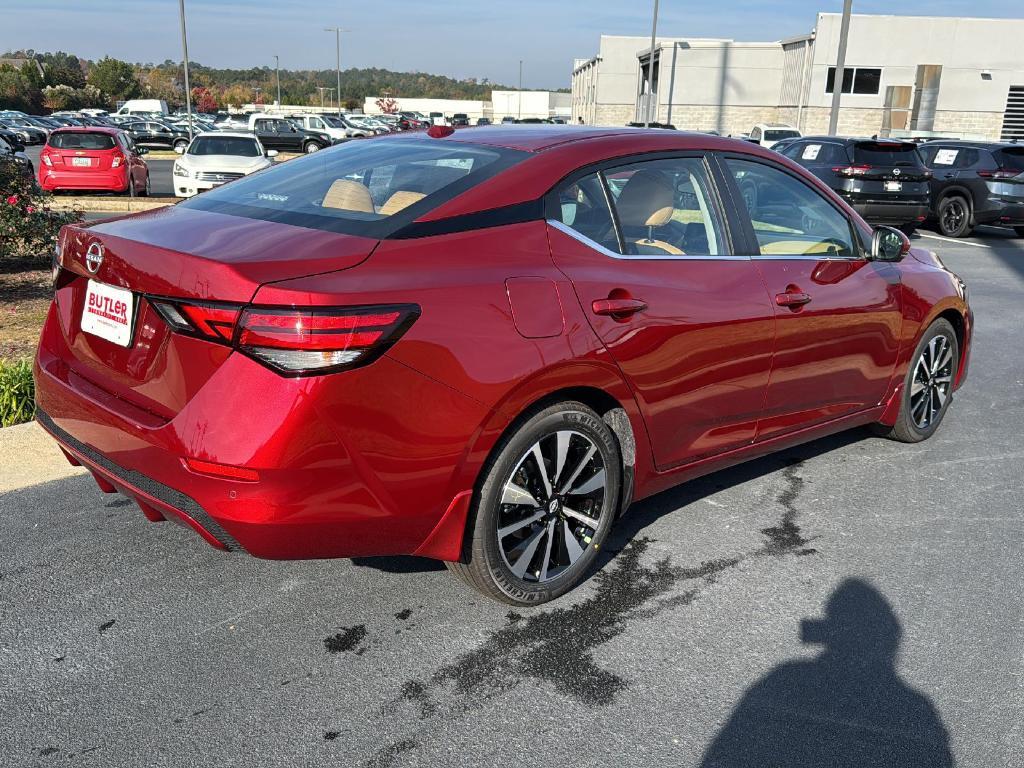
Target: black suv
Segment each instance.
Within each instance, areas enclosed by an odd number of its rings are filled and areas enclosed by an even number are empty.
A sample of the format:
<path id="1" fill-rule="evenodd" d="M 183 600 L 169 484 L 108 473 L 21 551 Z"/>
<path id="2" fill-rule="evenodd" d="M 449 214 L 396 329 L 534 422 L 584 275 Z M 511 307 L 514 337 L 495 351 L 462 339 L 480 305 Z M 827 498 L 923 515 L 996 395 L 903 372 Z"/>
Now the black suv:
<path id="1" fill-rule="evenodd" d="M 333 141 L 328 134 L 312 131 L 304 130 L 285 118 L 261 118 L 253 120 L 253 131 L 266 149 L 273 149 L 281 151 L 311 153 L 332 145 Z"/>
<path id="2" fill-rule="evenodd" d="M 1018 236 L 1024 237 L 1024 144 L 938 140 L 919 147 L 925 163 L 932 170 L 931 193 L 932 205 L 931 214 L 942 234 L 951 237 L 963 237 L 970 234 L 975 225 L 984 224 L 1012 227 Z"/>
<path id="3" fill-rule="evenodd" d="M 781 149 L 781 154 L 800 164 L 831 187 L 870 223 L 895 225 L 909 232 L 929 216 L 929 182 L 933 174 L 925 166 L 915 143 L 894 139 L 821 137 L 801 137 Z"/>
<path id="4" fill-rule="evenodd" d="M 136 145 L 149 148 L 184 149 L 189 145 L 190 139 L 187 129 L 172 126 L 156 120 L 141 120 L 124 124 L 120 127 L 130 135 Z"/>

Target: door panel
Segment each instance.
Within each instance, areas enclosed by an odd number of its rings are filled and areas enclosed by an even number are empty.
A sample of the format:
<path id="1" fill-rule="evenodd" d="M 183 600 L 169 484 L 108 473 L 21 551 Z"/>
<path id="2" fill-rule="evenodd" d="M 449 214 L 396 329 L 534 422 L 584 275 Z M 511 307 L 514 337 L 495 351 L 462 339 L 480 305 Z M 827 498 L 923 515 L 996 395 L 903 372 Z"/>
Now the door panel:
<path id="1" fill-rule="evenodd" d="M 657 467 L 664 469 L 753 442 L 768 382 L 773 342 L 773 310 L 757 269 L 748 258 L 731 256 L 721 219 L 713 209 L 714 194 L 700 158 L 687 158 L 685 167 L 679 159 L 646 162 L 607 170 L 607 182 L 596 174 L 562 188 L 554 205 L 549 205 L 549 240 L 556 265 L 571 279 L 584 312 L 636 395 L 647 425 Z M 663 176 L 674 181 L 664 200 L 638 199 L 634 190 L 657 190 Z M 615 199 L 616 220 L 608 214 L 607 196 Z"/>
<path id="2" fill-rule="evenodd" d="M 748 212 L 753 259 L 775 304 L 776 324 L 775 352 L 763 415 L 756 434 L 761 440 L 878 405 L 886 395 L 897 358 L 902 321 L 900 272 L 894 265 L 864 260 L 850 221 L 819 192 L 784 169 L 760 162 L 727 158 L 726 165 L 741 189 L 744 185 L 757 187 L 757 196 L 742 195 Z"/>

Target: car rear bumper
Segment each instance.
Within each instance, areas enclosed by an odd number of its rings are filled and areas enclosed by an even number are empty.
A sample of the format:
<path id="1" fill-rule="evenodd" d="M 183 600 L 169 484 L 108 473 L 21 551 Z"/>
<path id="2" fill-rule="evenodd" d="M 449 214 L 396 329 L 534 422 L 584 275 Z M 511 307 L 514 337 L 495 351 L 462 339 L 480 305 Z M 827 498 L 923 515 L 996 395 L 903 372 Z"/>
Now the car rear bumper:
<path id="1" fill-rule="evenodd" d="M 149 520 L 185 523 L 218 549 L 239 549 L 266 559 L 296 559 L 411 554 L 421 550 L 455 499 L 473 485 L 456 480 L 457 461 L 485 414 L 475 402 L 385 356 L 366 368 L 316 380 L 284 379 L 239 353 L 233 354 L 174 417 L 158 417 L 105 390 L 77 365 L 63 337 L 57 311 L 50 308 L 34 367 L 38 420 L 74 462 L 87 466 L 102 490 L 120 492 L 136 501 Z M 234 479 L 197 472 L 185 465 L 187 457 L 255 473 L 256 479 Z M 409 392 L 390 399 L 387 411 L 374 407 L 381 392 Z"/>
<path id="2" fill-rule="evenodd" d="M 994 224 L 1008 226 L 1024 226 L 1024 200 L 1018 200 L 1009 201 L 996 198 L 989 198 L 985 207 L 975 211 L 975 221 L 979 224 Z"/>
<path id="3" fill-rule="evenodd" d="M 852 207 L 868 222 L 874 224 L 908 224 L 925 220 L 929 212 L 929 207 L 927 203 L 913 202 L 904 203 L 897 202 L 859 201 L 847 199 Z"/>
<path id="4" fill-rule="evenodd" d="M 127 173 L 125 168 L 114 170 L 96 172 L 90 171 L 62 171 L 40 164 L 39 169 L 39 183 L 44 190 L 49 191 L 68 189 L 74 189 L 124 192 L 127 187 Z"/>

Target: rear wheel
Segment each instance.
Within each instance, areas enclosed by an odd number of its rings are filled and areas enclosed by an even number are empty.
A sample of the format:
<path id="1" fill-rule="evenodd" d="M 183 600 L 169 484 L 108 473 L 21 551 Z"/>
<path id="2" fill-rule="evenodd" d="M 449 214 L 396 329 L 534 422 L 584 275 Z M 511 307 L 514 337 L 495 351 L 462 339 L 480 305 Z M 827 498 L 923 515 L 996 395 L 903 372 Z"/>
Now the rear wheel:
<path id="1" fill-rule="evenodd" d="M 972 229 L 970 221 L 970 208 L 966 199 L 959 196 L 950 196 L 941 201 L 938 211 L 938 224 L 940 232 L 945 236 L 957 238 L 969 235 Z"/>
<path id="2" fill-rule="evenodd" d="M 537 605 L 568 592 L 586 577 L 612 525 L 621 485 L 621 459 L 615 435 L 594 411 L 577 401 L 554 404 L 531 417 L 502 444 L 485 470 L 464 549 L 463 562 L 447 563 L 449 569 L 486 596 L 515 605 Z"/>
<path id="3" fill-rule="evenodd" d="M 903 442 L 914 443 L 927 439 L 936 431 L 950 404 L 959 358 L 958 340 L 952 326 L 946 319 L 937 319 L 926 331 L 917 347 L 905 380 L 899 415 L 892 428 L 879 427 L 879 432 L 885 436 Z"/>
<path id="4" fill-rule="evenodd" d="M 1014 227 L 1014 230 L 1017 236 L 1020 237 L 1024 238 L 1024 226 L 1020 227 Z"/>
<path id="5" fill-rule="evenodd" d="M 148 197 L 151 193 L 150 178 L 147 172 L 144 188 L 140 194 L 145 197 Z"/>

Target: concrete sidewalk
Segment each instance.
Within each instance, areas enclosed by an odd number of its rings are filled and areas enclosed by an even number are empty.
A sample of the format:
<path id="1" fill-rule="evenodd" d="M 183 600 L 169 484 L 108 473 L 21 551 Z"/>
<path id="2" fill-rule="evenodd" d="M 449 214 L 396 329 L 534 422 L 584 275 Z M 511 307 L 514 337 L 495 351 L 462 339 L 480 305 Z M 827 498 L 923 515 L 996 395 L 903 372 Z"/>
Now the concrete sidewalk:
<path id="1" fill-rule="evenodd" d="M 84 473 L 84 468 L 70 465 L 53 439 L 35 422 L 0 429 L 0 494 Z"/>

